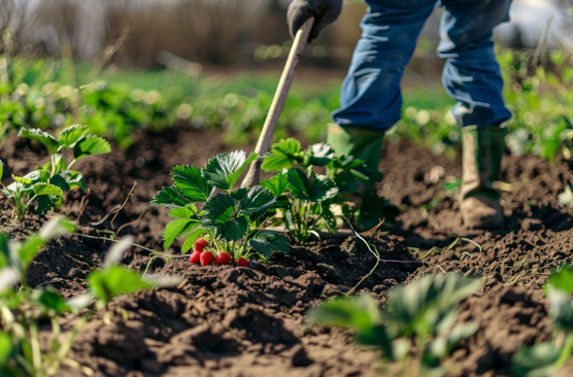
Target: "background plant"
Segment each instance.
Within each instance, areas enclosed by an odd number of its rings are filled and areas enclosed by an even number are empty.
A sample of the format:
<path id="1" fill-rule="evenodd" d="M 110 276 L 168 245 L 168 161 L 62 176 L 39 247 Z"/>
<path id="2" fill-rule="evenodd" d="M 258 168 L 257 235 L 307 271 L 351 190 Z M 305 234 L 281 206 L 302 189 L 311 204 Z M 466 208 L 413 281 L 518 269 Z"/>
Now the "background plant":
<path id="1" fill-rule="evenodd" d="M 75 189 L 80 189 L 86 192 L 88 188 L 82 173 L 71 169 L 75 162 L 88 156 L 110 153 L 111 149 L 109 143 L 101 137 L 86 134 L 88 127 L 76 125 L 62 129 L 57 138 L 38 129 L 20 129 L 20 136 L 32 139 L 44 145 L 50 153 L 50 161 L 23 177 L 13 176 L 14 182 L 7 186 L 3 186 L 2 195 L 7 198 L 13 200 L 17 217 L 21 220 L 28 209 L 32 204 L 36 204 L 35 213 L 45 214 L 52 209 L 59 209 L 62 203 L 63 192 Z M 70 162 L 66 162 L 66 153 L 69 149 L 74 157 Z M 2 172 L 0 167 L 0 178 Z"/>
<path id="2" fill-rule="evenodd" d="M 7 234 L 0 233 L 0 374 L 7 377 L 47 377 L 56 376 L 61 365 L 66 362 L 73 366 L 77 364 L 68 362 L 67 355 L 77 335 L 87 321 L 88 316 L 78 320 L 71 330 L 66 340 L 62 342 L 59 319 L 66 313 L 79 313 L 90 305 L 95 297 L 97 308 L 101 309 L 114 297 L 121 294 L 134 292 L 138 290 L 173 284 L 176 278 L 167 281 L 152 277 L 145 280 L 137 273 L 123 268 L 118 265 L 121 261 L 123 254 L 131 244 L 131 239 L 126 239 L 118 243 L 108 252 L 101 269 L 92 271 L 88 277 L 89 288 L 86 293 L 71 300 L 66 301 L 56 290 L 48 286 L 31 287 L 27 282 L 26 276 L 29 265 L 45 244 L 51 240 L 74 230 L 74 226 L 62 217 L 56 217 L 45 225 L 40 232 L 23 241 L 10 241 Z M 51 331 L 48 346 L 40 344 L 40 326 L 50 325 Z"/>
<path id="3" fill-rule="evenodd" d="M 549 314 L 552 321 L 553 339 L 548 342 L 539 343 L 531 347 L 522 347 L 514 356 L 512 362 L 512 373 L 518 377 L 548 377 L 552 376 L 571 359 L 573 352 L 573 301 L 571 297 L 573 290 L 573 266 L 562 266 L 551 273 L 544 289 L 549 301 Z"/>
<path id="4" fill-rule="evenodd" d="M 477 324 L 469 323 L 455 325 L 458 313 L 457 305 L 480 287 L 482 280 L 463 278 L 459 274 L 450 275 L 426 276 L 407 285 L 391 289 L 384 310 L 380 311 L 376 302 L 370 295 L 364 295 L 353 297 L 339 297 L 323 303 L 309 313 L 308 320 L 310 324 L 327 326 L 352 328 L 356 333 L 356 343 L 375 348 L 382 351 L 385 369 L 394 376 L 430 376 L 441 375 L 447 372 L 446 359 L 459 342 L 472 335 L 477 329 Z"/>
<path id="5" fill-rule="evenodd" d="M 185 238 L 182 248 L 183 253 L 189 251 L 200 236 L 210 242 L 210 247 L 218 252 L 228 252 L 233 259 L 256 257 L 266 260 L 275 252 L 288 252 L 290 248 L 288 240 L 282 234 L 264 229 L 277 202 L 277 198 L 267 187 L 255 186 L 249 189 L 235 187 L 239 178 L 249 164 L 260 157 L 254 153 L 248 156 L 242 151 L 216 155 L 201 169 L 195 166 L 177 166 L 172 169 L 171 176 L 175 182 L 173 186 L 164 188 L 153 198 L 152 205 L 171 208 L 170 216 L 178 218 L 167 225 L 163 235 L 165 252 L 179 236 Z"/>

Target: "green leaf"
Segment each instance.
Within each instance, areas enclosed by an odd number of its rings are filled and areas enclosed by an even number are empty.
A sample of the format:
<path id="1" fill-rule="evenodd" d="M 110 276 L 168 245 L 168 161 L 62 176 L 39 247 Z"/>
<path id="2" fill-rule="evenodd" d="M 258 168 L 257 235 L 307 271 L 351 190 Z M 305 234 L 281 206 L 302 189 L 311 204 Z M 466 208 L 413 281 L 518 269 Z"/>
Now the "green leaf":
<path id="1" fill-rule="evenodd" d="M 150 204 L 153 206 L 156 206 L 170 208 L 174 208 L 185 207 L 193 203 L 193 201 L 184 196 L 178 188 L 174 186 L 169 187 L 163 187 L 163 189 L 156 194 Z"/>
<path id="2" fill-rule="evenodd" d="M 55 154 L 60 146 L 60 142 L 51 135 L 38 129 L 28 129 L 22 128 L 19 132 L 19 136 L 29 138 L 37 141 L 41 143 L 48 148 L 51 154 Z"/>
<path id="3" fill-rule="evenodd" d="M 550 285 L 548 288 L 547 296 L 549 300 L 550 308 L 550 317 L 553 321 L 555 327 L 566 332 L 573 332 L 573 302 L 571 302 L 567 293 L 561 290 L 559 290 Z"/>
<path id="4" fill-rule="evenodd" d="M 512 360 L 511 371 L 515 377 L 552 377 L 557 371 L 556 361 L 558 361 L 560 354 L 560 350 L 555 347 L 555 345 L 549 342 L 543 342 L 529 348 L 527 347 L 522 348 L 515 353 Z"/>
<path id="5" fill-rule="evenodd" d="M 265 158 L 261 167 L 265 171 L 280 171 L 291 168 L 304 161 L 304 155 L 301 151 L 302 149 L 300 141 L 293 138 L 283 139 L 271 146 L 271 154 Z"/>
<path id="6" fill-rule="evenodd" d="M 261 231 L 253 238 L 249 240 L 249 244 L 253 249 L 267 258 L 270 258 L 273 252 L 281 252 L 287 254 L 290 250 L 290 244 L 288 239 L 282 234 L 277 232 L 267 231 Z"/>
<path id="7" fill-rule="evenodd" d="M 208 221 L 208 223 L 218 224 L 222 224 L 232 219 L 235 211 L 235 201 L 230 195 L 221 193 L 217 193 L 214 197 L 210 198 L 205 204 L 203 208 L 205 210 L 204 219 Z"/>
<path id="8" fill-rule="evenodd" d="M 61 295 L 54 289 L 49 287 L 44 289 L 34 289 L 30 296 L 31 300 L 34 302 L 45 312 L 52 310 L 59 314 L 71 311 L 71 309 Z"/>
<path id="9" fill-rule="evenodd" d="M 450 192 L 460 188 L 461 187 L 462 181 L 461 179 L 457 179 L 456 181 L 447 183 L 444 183 L 444 189 L 446 192 Z"/>
<path id="10" fill-rule="evenodd" d="M 371 330 L 380 322 L 381 318 L 376 300 L 370 295 L 364 294 L 356 297 L 338 297 L 325 302 L 310 311 L 308 315 L 308 320 L 311 324 L 335 327 L 347 327 L 352 328 L 361 332 L 366 332 Z"/>
<path id="11" fill-rule="evenodd" d="M 282 174 L 282 173 L 274 176 L 266 180 L 261 180 L 260 185 L 267 188 L 277 197 L 283 195 L 286 190 L 288 186 L 288 181 L 287 174 Z"/>
<path id="12" fill-rule="evenodd" d="M 169 216 L 179 218 L 188 219 L 192 217 L 193 215 L 197 214 L 197 208 L 192 204 L 187 207 L 175 208 L 171 209 L 170 213 L 169 211 Z"/>
<path id="13" fill-rule="evenodd" d="M 90 286 L 94 291 L 96 295 L 102 303 L 107 303 L 114 297 L 126 293 L 132 293 L 144 289 L 152 289 L 155 285 L 147 281 L 143 280 L 139 274 L 133 271 L 127 270 L 119 266 L 114 265 L 105 270 L 94 270 L 88 277 L 88 281 Z"/>
<path id="14" fill-rule="evenodd" d="M 421 326 L 429 333 L 436 333 L 441 320 L 451 311 L 456 309 L 458 303 L 476 291 L 481 285 L 481 279 L 464 278 L 459 274 L 448 275 L 426 276 L 407 285 L 394 288 L 389 292 L 385 312 L 386 322 L 389 328 L 397 329 L 400 334 L 407 336 L 418 331 Z"/>
<path id="15" fill-rule="evenodd" d="M 70 190 L 70 186 L 69 185 L 61 175 L 56 175 L 50 179 L 49 182 L 51 184 L 55 186 L 60 188 L 63 191 L 68 191 Z"/>
<path id="16" fill-rule="evenodd" d="M 93 155 L 102 154 L 106 154 L 111 152 L 111 148 L 109 143 L 104 139 L 98 136 L 91 135 L 87 135 L 82 137 L 78 140 L 74 146 L 73 151 L 75 161 L 85 157 Z"/>
<path id="17" fill-rule="evenodd" d="M 197 226 L 198 222 L 187 219 L 177 219 L 168 224 L 167 225 L 163 233 L 164 245 L 164 250 L 167 251 L 174 241 L 179 237 L 183 235 L 195 226 Z"/>
<path id="18" fill-rule="evenodd" d="M 326 166 L 331 162 L 334 157 L 334 152 L 331 146 L 325 143 L 319 143 L 311 146 L 310 149 L 310 153 L 309 164 L 313 166 Z"/>
<path id="19" fill-rule="evenodd" d="M 186 237 L 181 249 L 182 253 L 184 254 L 186 253 L 194 247 L 194 245 L 198 238 L 199 238 L 206 233 L 207 233 L 207 230 L 203 228 L 199 227 L 198 227 L 189 232 Z"/>
<path id="20" fill-rule="evenodd" d="M 240 218 L 226 222 L 220 225 L 217 229 L 217 239 L 223 239 L 227 241 L 236 241 L 244 237 L 248 230 L 248 223 L 245 217 L 240 217 Z"/>
<path id="21" fill-rule="evenodd" d="M 567 266 L 561 266 L 551 273 L 546 284 L 544 288 L 546 295 L 549 285 L 559 290 L 563 291 L 567 293 L 573 293 L 573 265 Z"/>
<path id="22" fill-rule="evenodd" d="M 314 202 L 320 202 L 334 197 L 337 195 L 338 191 L 334 182 L 329 178 L 323 175 L 317 175 L 312 172 L 310 180 L 306 175 L 304 171 L 298 168 L 288 170 L 287 177 L 289 184 L 289 188 L 293 196 L 298 199 Z"/>
<path id="23" fill-rule="evenodd" d="M 3 176 L 3 172 L 4 166 L 2 160 L 0 160 L 0 182 Z"/>
<path id="24" fill-rule="evenodd" d="M 0 367 L 4 367 L 7 366 L 13 351 L 12 339 L 10 335 L 0 330 Z"/>
<path id="25" fill-rule="evenodd" d="M 39 236 L 47 242 L 55 238 L 75 231 L 75 227 L 72 223 L 62 216 L 58 216 L 51 219 L 41 230 Z"/>
<path id="26" fill-rule="evenodd" d="M 275 196 L 268 188 L 261 186 L 253 186 L 248 192 L 246 196 L 240 203 L 240 210 L 245 213 L 250 214 L 258 213 L 267 209 L 271 207 L 275 204 L 276 200 Z"/>
<path id="27" fill-rule="evenodd" d="M 32 187 L 33 191 L 36 196 L 42 196 L 47 195 L 52 196 L 56 196 L 61 198 L 63 195 L 62 189 L 52 184 L 46 183 L 37 183 Z"/>
<path id="28" fill-rule="evenodd" d="M 87 130 L 87 126 L 79 125 L 73 125 L 63 129 L 60 133 L 58 139 L 61 145 L 60 150 L 66 149 L 71 147 L 85 134 Z"/>
<path id="29" fill-rule="evenodd" d="M 88 191 L 88 187 L 83 174 L 81 172 L 73 170 L 66 170 L 62 172 L 61 171 L 60 175 L 65 181 L 69 186 L 69 190 L 79 189 L 83 191 L 84 193 Z"/>
<path id="30" fill-rule="evenodd" d="M 181 192 L 185 196 L 193 202 L 204 202 L 208 199 L 212 189 L 207 183 L 204 177 L 203 177 L 199 168 L 195 166 L 177 166 L 172 169 L 171 174 L 176 186 Z"/>
<path id="31" fill-rule="evenodd" d="M 222 153 L 212 158 L 201 172 L 207 181 L 207 183 L 223 190 L 231 190 L 247 166 L 260 156 L 256 153 L 251 153 L 247 158 L 244 151 L 237 151 L 230 153 Z"/>
<path id="32" fill-rule="evenodd" d="M 364 329 L 357 334 L 356 339 L 358 343 L 368 346 L 374 346 L 382 350 L 385 356 L 390 360 L 394 360 L 394 353 L 391 340 L 386 329 L 383 325 L 377 325 L 370 328 Z"/>

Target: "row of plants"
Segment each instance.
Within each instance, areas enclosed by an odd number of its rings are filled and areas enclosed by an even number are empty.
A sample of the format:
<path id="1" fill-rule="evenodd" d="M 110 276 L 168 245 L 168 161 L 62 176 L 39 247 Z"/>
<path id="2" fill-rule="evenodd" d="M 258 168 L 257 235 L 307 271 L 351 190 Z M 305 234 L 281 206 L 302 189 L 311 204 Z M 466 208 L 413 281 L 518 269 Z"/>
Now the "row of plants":
<path id="1" fill-rule="evenodd" d="M 380 350 L 382 355 L 381 370 L 391 376 L 416 377 L 446 375 L 451 368 L 449 357 L 458 346 L 477 331 L 478 325 L 472 322 L 459 322 L 457 306 L 481 286 L 481 279 L 465 278 L 458 274 L 426 276 L 409 284 L 390 289 L 383 309 L 379 309 L 377 301 L 370 295 L 336 297 L 321 304 L 308 313 L 307 324 L 314 326 L 339 327 L 353 329 L 356 343 L 360 346 Z M 562 266 L 552 272 L 544 288 L 549 304 L 549 314 L 551 321 L 552 340 L 531 346 L 523 345 L 513 356 L 511 366 L 512 375 L 516 377 L 552 377 L 570 361 L 573 354 L 573 266 Z"/>
<path id="2" fill-rule="evenodd" d="M 93 78 L 86 74 L 78 74 L 81 84 L 78 90 L 71 86 L 66 74 L 69 64 L 64 60 L 46 60 L 15 57 L 9 61 L 9 81 L 0 83 L 0 139 L 8 133 L 31 127 L 60 129 L 75 123 L 86 124 L 92 134 L 106 137 L 125 147 L 132 143 L 134 130 L 140 128 L 160 129 L 177 124 L 186 124 L 196 128 L 222 128 L 224 141 L 230 144 L 245 144 L 255 140 L 268 112 L 276 83 L 276 78 L 253 79 L 247 76 L 219 82 L 217 78 L 191 78 L 180 73 L 164 74 L 160 80 L 155 73 L 139 73 L 128 83 L 119 81 L 116 77 L 123 76 L 125 72 Z M 561 152 L 568 158 L 571 154 L 573 133 L 571 108 L 562 105 L 573 98 L 573 63 L 570 54 L 557 50 L 550 52 L 544 60 L 536 53 L 498 47 L 498 58 L 505 81 L 504 93 L 508 106 L 515 115 L 509 126 L 508 146 L 514 154 L 532 153 L 551 159 Z M 406 139 L 426 145 L 436 153 L 453 154 L 460 137 L 458 128 L 450 113 L 454 102 L 443 92 L 439 95 L 422 91 L 407 91 L 402 120 L 388 133 L 391 141 Z M 338 83 L 320 90 L 309 90 L 297 86 L 291 91 L 280 121 L 278 137 L 285 137 L 288 132 L 300 133 L 312 142 L 318 140 L 324 132 L 324 125 L 330 121 L 330 112 L 338 106 Z M 137 88 L 138 83 L 148 88 Z"/>

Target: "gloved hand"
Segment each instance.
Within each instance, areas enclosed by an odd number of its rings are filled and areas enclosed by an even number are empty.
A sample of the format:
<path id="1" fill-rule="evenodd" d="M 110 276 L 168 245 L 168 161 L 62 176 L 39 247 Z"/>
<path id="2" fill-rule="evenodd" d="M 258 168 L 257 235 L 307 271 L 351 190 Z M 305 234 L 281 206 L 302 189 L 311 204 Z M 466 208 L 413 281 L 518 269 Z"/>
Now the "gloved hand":
<path id="1" fill-rule="evenodd" d="M 293 38 L 304 23 L 311 17 L 315 17 L 315 21 L 308 40 L 309 43 L 316 38 L 324 27 L 335 21 L 341 13 L 343 0 L 295 0 L 289 5 L 287 16 L 287 21 L 290 33 Z"/>

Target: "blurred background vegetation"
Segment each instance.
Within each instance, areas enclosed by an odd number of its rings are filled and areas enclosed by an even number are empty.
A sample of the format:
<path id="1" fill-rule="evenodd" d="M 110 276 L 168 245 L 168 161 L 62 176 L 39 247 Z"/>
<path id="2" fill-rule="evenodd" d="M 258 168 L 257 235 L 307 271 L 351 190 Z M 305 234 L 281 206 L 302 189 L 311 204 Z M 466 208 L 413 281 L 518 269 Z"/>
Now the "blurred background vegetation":
<path id="1" fill-rule="evenodd" d="M 228 144 L 245 144 L 255 139 L 265 117 L 290 45 L 285 19 L 287 0 L 0 0 L 0 145 L 4 136 L 22 127 L 58 128 L 78 122 L 87 124 L 93 132 L 107 136 L 126 148 L 132 142 L 134 129 L 151 127 L 157 129 L 174 125 L 221 128 Z M 505 95 L 515 116 L 508 142 L 513 153 L 535 153 L 551 159 L 559 153 L 571 157 L 573 107 L 567 105 L 573 97 L 572 49 L 573 17 L 569 11 L 573 0 L 515 0 L 512 11 L 512 22 L 496 29 L 499 58 L 506 81 Z M 337 107 L 339 87 L 360 34 L 359 23 L 367 8 L 361 1 L 346 1 L 341 18 L 308 47 L 281 120 L 281 132 L 301 135 L 313 142 L 320 138 L 333 110 Z M 440 12 L 438 7 L 427 22 L 403 82 L 405 93 L 404 117 L 390 135 L 393 142 L 405 138 L 428 145 L 436 153 L 452 153 L 460 135 L 448 113 L 453 103 L 441 88 L 440 80 L 442 61 L 435 56 Z"/>

